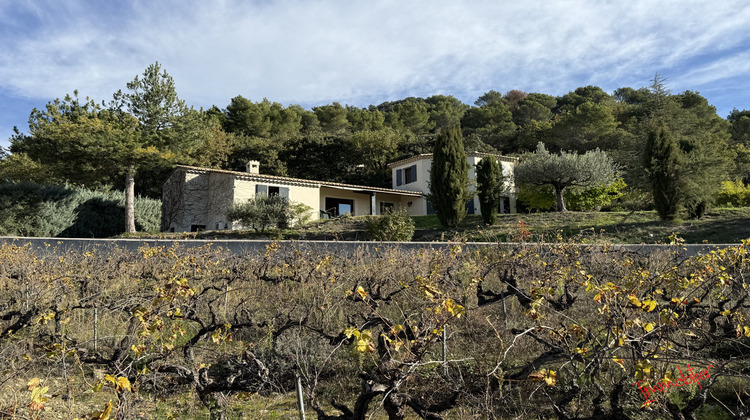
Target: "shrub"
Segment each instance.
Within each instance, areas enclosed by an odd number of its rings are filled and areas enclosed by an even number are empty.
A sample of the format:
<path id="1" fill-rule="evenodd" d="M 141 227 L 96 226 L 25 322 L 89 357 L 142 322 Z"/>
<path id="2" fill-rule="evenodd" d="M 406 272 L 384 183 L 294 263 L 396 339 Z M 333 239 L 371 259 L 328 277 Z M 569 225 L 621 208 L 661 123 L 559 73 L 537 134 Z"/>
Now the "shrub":
<path id="1" fill-rule="evenodd" d="M 586 188 L 574 188 L 568 191 L 566 195 L 566 200 L 570 206 L 570 209 L 574 211 L 598 211 L 604 206 L 608 205 L 614 200 L 620 198 L 623 194 L 623 189 L 627 186 L 622 178 L 608 185 L 597 185 Z"/>
<path id="2" fill-rule="evenodd" d="M 290 202 L 289 208 L 291 216 L 291 225 L 294 226 L 304 225 L 310 221 L 312 214 L 311 216 L 312 207 L 308 206 L 303 203 L 295 202 Z"/>
<path id="3" fill-rule="evenodd" d="M 410 241 L 414 233 L 414 220 L 407 214 L 405 210 L 401 210 L 396 212 L 387 212 L 380 216 L 375 216 L 368 219 L 365 223 L 366 232 L 368 239 L 376 241 Z"/>
<path id="4" fill-rule="evenodd" d="M 567 189 L 564 194 L 567 205 L 570 210 L 577 211 L 597 211 L 623 195 L 623 190 L 626 186 L 625 182 L 621 179 L 618 180 L 608 185 L 596 185 L 589 187 L 575 187 Z M 553 188 L 548 185 L 539 186 L 525 185 L 519 191 L 518 198 L 530 209 L 541 211 L 546 211 L 555 207 L 555 198 Z"/>
<path id="5" fill-rule="evenodd" d="M 230 208 L 227 214 L 228 219 L 234 222 L 239 222 L 244 228 L 251 228 L 258 232 L 262 232 L 271 227 L 284 228 L 288 227 L 291 219 L 290 202 L 288 198 L 275 195 L 256 194 L 254 197 L 243 203 L 234 203 Z"/>
<path id="6" fill-rule="evenodd" d="M 744 185 L 744 184 L 740 179 L 735 181 L 723 181 L 721 184 L 721 188 L 717 197 L 717 205 L 722 206 L 737 206 L 737 207 L 750 205 L 750 188 Z"/>
<path id="7" fill-rule="evenodd" d="M 0 233 L 9 235 L 56 237 L 105 237 L 117 235 L 125 231 L 124 212 L 124 193 L 120 191 L 97 191 L 65 185 L 41 185 L 30 182 L 0 184 Z M 161 214 L 161 204 L 159 200 L 137 197 L 135 204 L 136 227 L 139 231 L 158 231 Z"/>

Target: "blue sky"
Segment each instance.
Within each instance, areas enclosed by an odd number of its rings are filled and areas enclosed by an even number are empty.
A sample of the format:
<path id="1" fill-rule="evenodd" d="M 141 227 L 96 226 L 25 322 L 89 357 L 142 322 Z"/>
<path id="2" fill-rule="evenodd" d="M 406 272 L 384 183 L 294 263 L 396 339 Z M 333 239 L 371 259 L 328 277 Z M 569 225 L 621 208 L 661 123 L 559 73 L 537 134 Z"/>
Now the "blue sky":
<path id="1" fill-rule="evenodd" d="M 0 0 L 0 145 L 7 146 L 13 125 L 26 132 L 29 111 L 75 90 L 98 101 L 106 100 L 156 60 L 174 77 L 179 96 L 194 107 L 226 106 L 233 96 L 241 95 L 256 102 L 265 98 L 287 105 L 299 104 L 307 108 L 336 101 L 361 107 L 411 96 L 452 95 L 471 105 L 485 91 L 519 90 L 561 95 L 580 86 L 597 85 L 609 93 L 620 86 L 643 87 L 659 72 L 673 92 L 700 91 L 724 118 L 734 108 L 750 110 L 750 2 L 743 0 L 708 1 L 572 0 L 479 1 L 401 0 L 373 1 L 276 1 L 206 0 L 198 1 Z"/>

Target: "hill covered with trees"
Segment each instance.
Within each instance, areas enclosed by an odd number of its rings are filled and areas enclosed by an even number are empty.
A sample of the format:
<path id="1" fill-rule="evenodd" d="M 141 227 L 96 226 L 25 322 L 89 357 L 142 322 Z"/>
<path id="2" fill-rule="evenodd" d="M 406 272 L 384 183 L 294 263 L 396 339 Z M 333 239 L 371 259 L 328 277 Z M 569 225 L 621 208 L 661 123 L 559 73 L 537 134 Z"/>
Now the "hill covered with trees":
<path id="1" fill-rule="evenodd" d="M 621 87 L 610 94 L 595 86 L 578 87 L 561 96 L 515 90 L 485 92 L 470 106 L 453 97 L 438 94 L 425 98 L 411 97 L 362 108 L 334 103 L 306 109 L 297 105 L 285 106 L 267 99 L 255 101 L 240 95 L 230 99 L 224 107 L 215 106 L 207 110 L 190 108 L 178 97 L 173 79 L 156 62 L 107 102 L 72 95 L 49 103 L 43 110 L 31 110 L 28 134 L 19 131 L 11 140 L 10 153 L 0 155 L 0 179 L 6 182 L 31 181 L 123 189 L 132 182 L 134 194 L 160 198 L 161 184 L 176 163 L 241 171 L 248 160 L 260 160 L 262 172 L 267 174 L 387 187 L 391 185 L 387 163 L 421 153 L 431 153 L 438 135 L 444 128 L 460 124 L 466 150 L 518 155 L 536 150 L 540 141 L 551 154 L 563 151 L 583 153 L 597 149 L 606 152 L 618 167 L 629 190 L 622 199 L 641 209 L 652 206 L 651 192 L 655 185 L 666 185 L 653 168 L 662 166 L 652 138 L 658 126 L 670 133 L 680 206 L 695 216 L 714 199 L 723 181 L 750 181 L 750 110 L 736 110 L 723 119 L 701 94 L 691 91 L 671 94 L 658 74 L 649 87 Z"/>

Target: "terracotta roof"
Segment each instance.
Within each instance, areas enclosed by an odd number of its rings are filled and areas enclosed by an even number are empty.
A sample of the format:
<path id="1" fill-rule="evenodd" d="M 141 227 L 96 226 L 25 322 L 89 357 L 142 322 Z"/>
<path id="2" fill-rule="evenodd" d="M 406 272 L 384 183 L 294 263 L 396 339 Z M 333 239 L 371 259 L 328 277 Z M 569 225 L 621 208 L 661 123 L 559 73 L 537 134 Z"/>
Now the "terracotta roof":
<path id="1" fill-rule="evenodd" d="M 427 154 L 422 154 L 414 156 L 404 159 L 388 164 L 388 167 L 391 168 L 409 163 L 415 162 L 421 160 L 432 159 L 433 153 Z M 518 163 L 518 158 L 514 157 L 503 156 L 498 154 L 479 152 L 467 152 L 466 155 L 469 156 L 481 157 L 492 156 L 496 158 L 501 161 L 512 163 Z"/>
<path id="2" fill-rule="evenodd" d="M 323 181 L 311 180 L 262 174 L 256 174 L 245 172 L 224 170 L 211 168 L 196 167 L 184 165 L 177 165 L 175 170 L 182 169 L 188 172 L 199 173 L 204 173 L 209 172 L 226 174 L 243 179 L 265 181 L 274 181 L 278 183 L 304 185 L 316 187 L 329 187 L 350 190 L 388 193 L 413 196 L 420 196 L 423 194 L 418 191 L 398 190 L 376 187 L 348 184 Z"/>

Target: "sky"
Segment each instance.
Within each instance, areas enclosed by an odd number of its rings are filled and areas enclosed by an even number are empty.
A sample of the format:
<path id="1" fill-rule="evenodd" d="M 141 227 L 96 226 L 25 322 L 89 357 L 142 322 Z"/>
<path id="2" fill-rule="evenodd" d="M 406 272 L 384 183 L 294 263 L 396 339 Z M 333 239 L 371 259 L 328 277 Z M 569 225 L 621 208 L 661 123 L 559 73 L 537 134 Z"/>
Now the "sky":
<path id="1" fill-rule="evenodd" d="M 674 94 L 687 90 L 701 92 L 724 118 L 735 108 L 750 110 L 750 3 L 745 0 L 700 1 L 684 0 L 478 0 L 474 1 L 408 0 L 299 0 L 143 0 L 0 0 L 0 146 L 7 147 L 14 126 L 27 133 L 29 112 L 76 90 L 84 97 L 105 101 L 157 60 L 174 79 L 179 97 L 195 108 L 226 107 L 238 94 L 256 102 L 265 98 L 286 105 L 299 104 L 306 108 L 337 102 L 362 107 L 412 96 L 451 95 L 470 105 L 488 90 L 503 92 L 514 89 L 560 96 L 581 86 L 596 85 L 610 93 L 620 87 L 645 87 L 659 73 Z"/>

